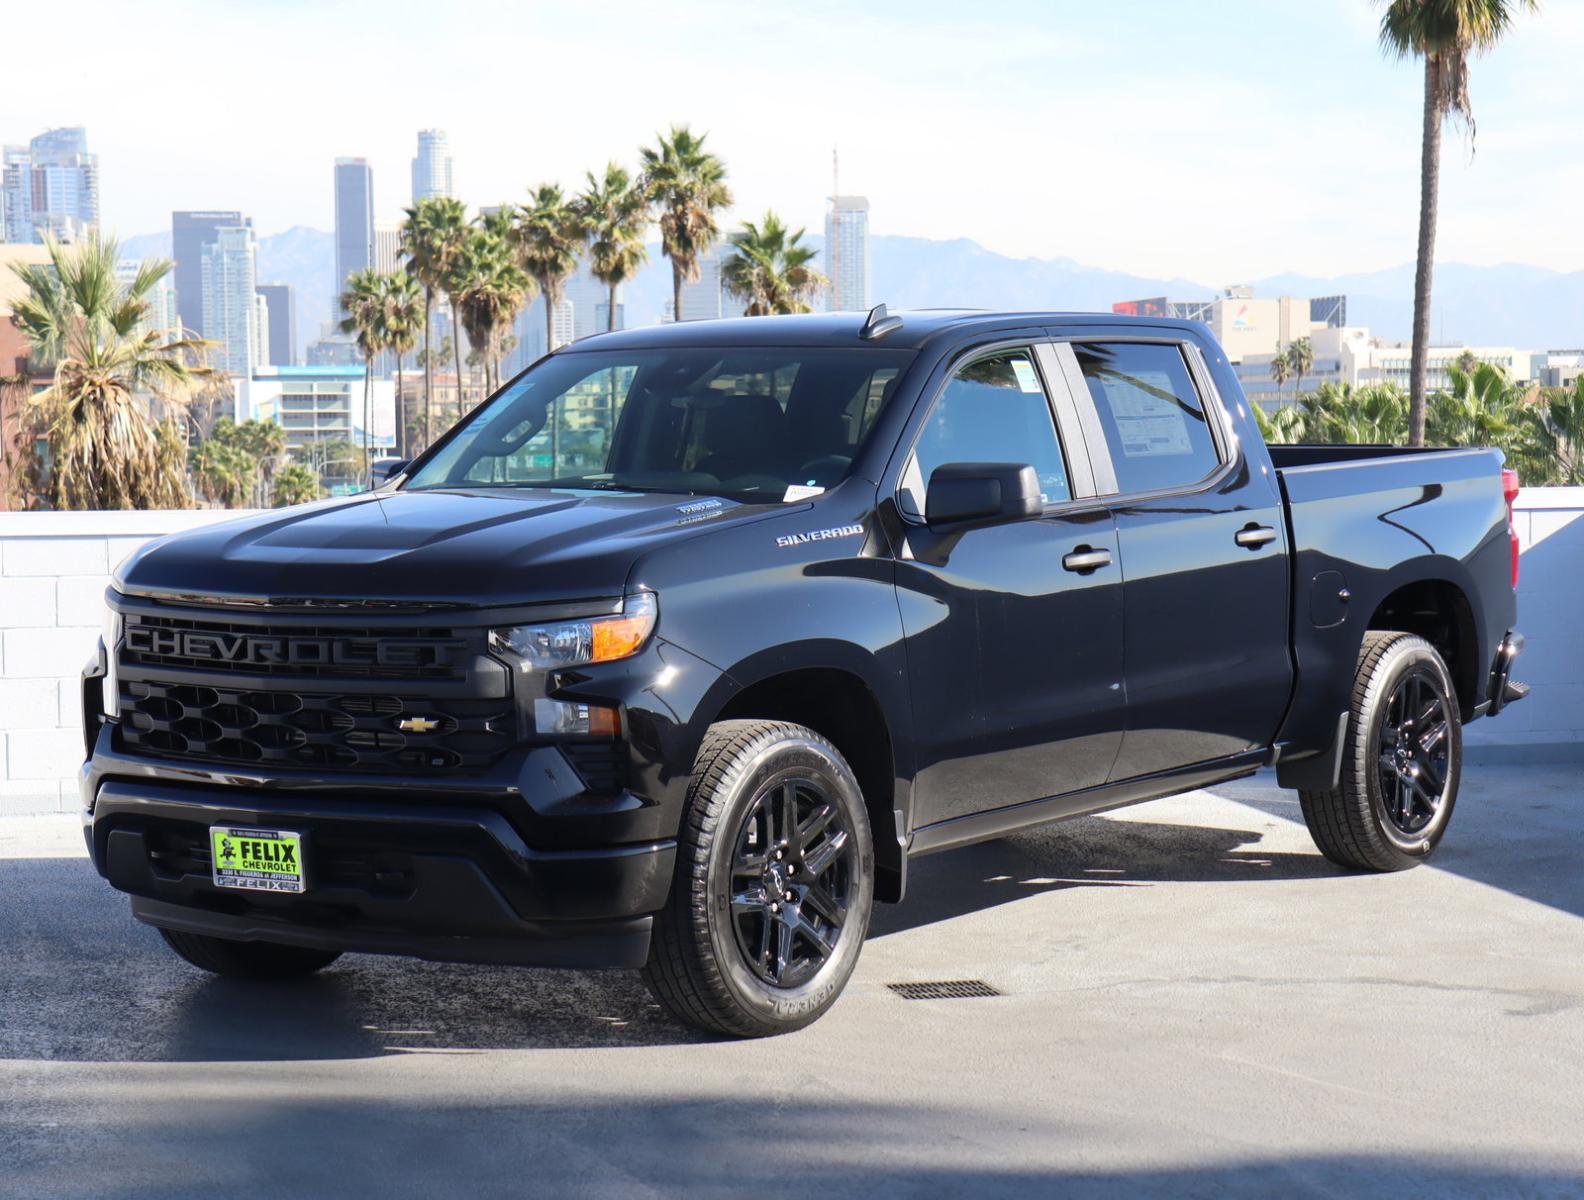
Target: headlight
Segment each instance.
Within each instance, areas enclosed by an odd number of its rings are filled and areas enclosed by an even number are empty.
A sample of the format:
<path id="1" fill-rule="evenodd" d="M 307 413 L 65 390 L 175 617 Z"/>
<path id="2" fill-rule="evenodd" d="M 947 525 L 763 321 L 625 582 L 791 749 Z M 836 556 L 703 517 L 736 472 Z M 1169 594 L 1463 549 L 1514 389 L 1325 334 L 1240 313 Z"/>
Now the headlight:
<path id="1" fill-rule="evenodd" d="M 519 660 L 526 671 L 546 671 L 617 660 L 632 656 L 642 648 L 653 631 L 657 620 L 658 604 L 654 594 L 645 593 L 625 598 L 621 613 L 571 620 L 501 628 L 491 631 L 493 645 Z"/>
<path id="2" fill-rule="evenodd" d="M 112 717 L 119 717 L 118 650 L 123 630 L 123 616 L 113 609 L 107 609 L 101 641 L 106 670 L 102 683 L 102 701 L 105 714 Z"/>

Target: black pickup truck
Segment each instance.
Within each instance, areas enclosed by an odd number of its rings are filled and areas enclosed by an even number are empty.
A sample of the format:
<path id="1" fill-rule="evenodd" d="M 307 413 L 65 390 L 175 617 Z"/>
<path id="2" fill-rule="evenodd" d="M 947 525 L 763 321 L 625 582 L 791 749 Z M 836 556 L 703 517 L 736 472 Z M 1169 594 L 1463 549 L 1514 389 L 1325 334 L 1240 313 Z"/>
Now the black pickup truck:
<path id="1" fill-rule="evenodd" d="M 599 335 L 547 355 L 371 493 L 216 524 L 148 544 L 118 570 L 102 650 L 83 678 L 88 760 L 80 773 L 86 834 L 97 869 L 188 962 L 224 974 L 270 978 L 314 971 L 348 950 L 472 962 L 641 968 L 657 997 L 679 1018 L 724 1035 L 766 1035 L 807 1025 L 832 1004 L 856 965 L 875 900 L 902 901 L 910 857 L 1235 778 L 1274 764 L 1325 856 L 1348 869 L 1388 872 L 1422 861 L 1444 836 L 1459 790 L 1462 728 L 1526 694 L 1514 679 L 1517 551 L 1509 514 L 1518 483 L 1495 451 L 1264 445 L 1223 352 L 1200 324 L 1082 314 L 883 311 L 684 324 Z"/>

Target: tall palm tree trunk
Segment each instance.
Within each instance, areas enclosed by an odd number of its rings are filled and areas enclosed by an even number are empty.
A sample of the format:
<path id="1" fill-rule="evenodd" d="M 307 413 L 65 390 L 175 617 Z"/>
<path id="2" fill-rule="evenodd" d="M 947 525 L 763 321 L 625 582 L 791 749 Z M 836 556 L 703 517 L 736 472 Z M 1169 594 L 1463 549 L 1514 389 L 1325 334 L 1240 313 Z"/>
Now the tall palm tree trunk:
<path id="1" fill-rule="evenodd" d="M 683 319 L 682 297 L 683 293 L 684 273 L 682 266 L 673 257 L 673 307 L 674 321 L 680 323 Z"/>
<path id="2" fill-rule="evenodd" d="M 403 389 L 403 352 L 398 350 L 396 356 L 396 394 L 395 405 L 396 427 L 396 444 L 398 457 L 409 459 L 413 456 L 411 452 L 406 409 L 406 402 Z"/>
<path id="3" fill-rule="evenodd" d="M 364 406 L 364 446 L 365 462 L 364 467 L 370 487 L 372 487 L 371 426 L 371 400 L 372 368 L 374 357 L 371 352 L 366 358 Z"/>
<path id="4" fill-rule="evenodd" d="M 463 333 L 455 301 L 451 303 L 452 321 L 453 358 L 456 375 L 456 418 L 459 420 L 465 409 L 463 365 L 461 346 L 463 338 Z"/>
<path id="5" fill-rule="evenodd" d="M 432 390 L 433 379 L 431 335 L 432 330 L 433 288 L 426 286 L 424 290 L 425 300 L 425 317 L 423 343 L 424 349 L 424 423 L 422 442 L 426 449 L 433 436 L 433 423 Z"/>
<path id="6" fill-rule="evenodd" d="M 543 294 L 545 305 L 546 339 L 546 354 L 554 350 L 554 308 L 549 291 L 545 290 Z"/>
<path id="7" fill-rule="evenodd" d="M 1438 200 L 1442 115 L 1438 60 L 1434 53 L 1425 55 L 1425 77 L 1421 172 L 1421 203 L 1416 265 L 1410 384 L 1409 445 L 1424 446 L 1426 417 L 1425 404 L 1428 344 L 1430 337 L 1431 297 Z"/>
<path id="8" fill-rule="evenodd" d="M 607 331 L 612 331 L 616 329 L 617 284 L 613 282 L 608 285 L 608 312 Z"/>

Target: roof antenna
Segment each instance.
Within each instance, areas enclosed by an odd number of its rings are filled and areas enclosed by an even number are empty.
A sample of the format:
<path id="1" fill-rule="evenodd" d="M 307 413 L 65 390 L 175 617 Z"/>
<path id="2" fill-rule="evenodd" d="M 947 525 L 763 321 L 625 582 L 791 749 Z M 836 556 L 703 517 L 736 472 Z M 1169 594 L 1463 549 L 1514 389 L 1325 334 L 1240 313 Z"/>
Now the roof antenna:
<path id="1" fill-rule="evenodd" d="M 903 326 L 902 317 L 889 315 L 885 304 L 881 303 L 875 306 L 869 313 L 863 326 L 859 332 L 859 337 L 864 340 L 875 340 Z"/>

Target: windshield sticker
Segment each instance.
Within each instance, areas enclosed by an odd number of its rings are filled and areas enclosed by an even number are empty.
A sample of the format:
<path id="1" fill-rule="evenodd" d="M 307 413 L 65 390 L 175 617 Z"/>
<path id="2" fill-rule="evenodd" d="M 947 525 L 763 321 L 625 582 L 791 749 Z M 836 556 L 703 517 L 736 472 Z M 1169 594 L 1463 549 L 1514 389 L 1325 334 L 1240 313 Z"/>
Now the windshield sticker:
<path id="1" fill-rule="evenodd" d="M 822 494 L 825 489 L 818 486 L 793 484 L 788 486 L 783 499 L 783 503 L 791 503 L 811 498 Z"/>
<path id="2" fill-rule="evenodd" d="M 864 529 L 863 524 L 854 524 L 803 533 L 778 536 L 775 544 L 781 548 L 787 548 L 808 543 L 863 535 Z"/>
<path id="3" fill-rule="evenodd" d="M 1019 385 L 1022 391 L 1028 393 L 1039 393 L 1041 388 L 1032 363 L 1025 359 L 1013 359 L 1011 363 Z"/>

